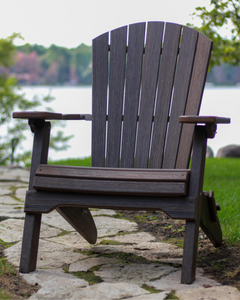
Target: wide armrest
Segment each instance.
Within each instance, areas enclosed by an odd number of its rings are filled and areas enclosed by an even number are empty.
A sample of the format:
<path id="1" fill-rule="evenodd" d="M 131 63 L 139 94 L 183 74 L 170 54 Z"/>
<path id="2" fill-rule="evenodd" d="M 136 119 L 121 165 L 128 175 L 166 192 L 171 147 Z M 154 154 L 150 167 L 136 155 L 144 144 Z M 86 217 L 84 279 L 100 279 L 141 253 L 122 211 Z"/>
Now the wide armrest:
<path id="1" fill-rule="evenodd" d="M 13 112 L 13 118 L 24 119 L 29 119 L 27 120 L 35 119 L 54 120 L 92 120 L 92 116 L 89 114 L 64 114 L 58 113 L 44 112 L 40 112 L 26 111 L 24 112 Z"/>
<path id="2" fill-rule="evenodd" d="M 229 124 L 231 120 L 230 118 L 219 117 L 213 116 L 201 116 L 189 115 L 179 116 L 179 122 L 182 123 L 195 123 L 195 124 L 199 123 L 210 124 L 208 123 L 217 124 L 224 123 Z"/>
<path id="3" fill-rule="evenodd" d="M 197 124 L 205 124 L 205 129 L 207 137 L 208 138 L 214 138 L 214 137 L 216 133 L 217 125 L 215 124 L 229 124 L 230 122 L 230 118 L 219 117 L 213 116 L 204 116 L 188 115 L 184 115 L 186 116 L 181 116 L 179 117 L 179 121 L 180 123 Z"/>

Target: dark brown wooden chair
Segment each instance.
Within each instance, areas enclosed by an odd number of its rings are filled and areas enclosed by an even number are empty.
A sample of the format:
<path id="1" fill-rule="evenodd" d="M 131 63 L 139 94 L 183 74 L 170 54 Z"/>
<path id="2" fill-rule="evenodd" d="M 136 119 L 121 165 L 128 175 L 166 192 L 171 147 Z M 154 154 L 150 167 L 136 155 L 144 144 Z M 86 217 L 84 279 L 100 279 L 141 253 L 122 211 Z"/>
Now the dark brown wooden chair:
<path id="1" fill-rule="evenodd" d="M 91 243 L 95 243 L 97 235 L 96 228 L 88 208 L 104 208 L 138 210 L 162 210 L 172 218 L 186 220 L 186 224 L 182 276 L 181 283 L 192 283 L 195 278 L 199 224 L 215 246 L 221 245 L 222 237 L 213 192 L 207 193 L 202 191 L 207 138 L 214 137 L 217 123 L 229 123 L 230 119 L 224 118 L 198 116 L 212 47 L 212 42 L 204 35 L 190 28 L 172 23 L 150 22 L 125 26 L 99 36 L 93 40 L 93 54 L 92 115 L 68 115 L 40 112 L 15 112 L 12 117 L 28 119 L 31 129 L 35 133 L 29 187 L 26 195 L 25 208 L 26 216 L 20 266 L 20 272 L 29 272 L 35 270 L 36 265 L 41 217 L 41 213 L 48 213 L 55 209 L 81 234 Z M 50 128 L 50 122 L 45 121 L 56 119 L 92 119 L 92 168 L 55 166 L 47 165 Z M 193 144 L 193 151 L 190 169 L 189 164 Z"/>

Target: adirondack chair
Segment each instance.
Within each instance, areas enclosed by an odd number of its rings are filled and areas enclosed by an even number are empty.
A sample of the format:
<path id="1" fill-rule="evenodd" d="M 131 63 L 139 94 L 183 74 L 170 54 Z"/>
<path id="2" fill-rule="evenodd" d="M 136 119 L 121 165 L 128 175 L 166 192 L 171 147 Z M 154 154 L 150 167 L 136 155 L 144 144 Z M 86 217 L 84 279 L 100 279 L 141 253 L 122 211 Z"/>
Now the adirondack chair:
<path id="1" fill-rule="evenodd" d="M 36 269 L 36 265 L 41 217 L 42 213 L 48 213 L 55 209 L 84 237 L 91 243 L 96 243 L 97 233 L 89 208 L 104 208 L 134 210 L 161 210 L 174 219 L 186 219 L 185 240 L 181 283 L 192 283 L 195 277 L 199 224 L 215 246 L 222 245 L 222 236 L 213 192 L 202 192 L 207 138 L 214 138 L 217 123 L 230 123 L 228 118 L 198 116 L 212 47 L 212 42 L 204 35 L 190 28 L 176 24 L 160 22 L 150 22 L 125 26 L 99 36 L 93 40 L 93 52 L 92 115 L 70 115 L 42 112 L 14 112 L 12 117 L 28 119 L 31 128 L 35 135 L 30 176 L 29 189 L 26 194 L 25 209 L 26 214 L 20 266 L 20 272 L 27 273 Z M 50 129 L 50 121 L 55 119 L 76 120 L 92 120 L 92 168 L 53 166 L 47 164 Z M 188 167 L 192 153 L 191 168 Z"/>

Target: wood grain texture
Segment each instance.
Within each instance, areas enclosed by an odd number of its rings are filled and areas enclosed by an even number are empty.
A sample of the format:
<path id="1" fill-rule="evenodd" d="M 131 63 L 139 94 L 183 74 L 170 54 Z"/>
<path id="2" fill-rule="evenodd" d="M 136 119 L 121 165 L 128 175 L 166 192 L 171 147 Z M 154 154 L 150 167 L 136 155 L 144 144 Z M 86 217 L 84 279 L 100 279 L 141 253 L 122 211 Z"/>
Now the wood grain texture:
<path id="1" fill-rule="evenodd" d="M 180 116 L 179 118 L 179 122 L 182 123 L 187 123 L 202 124 L 211 123 L 216 124 L 220 123 L 225 124 L 229 124 L 231 120 L 230 119 L 230 118 L 219 117 L 213 116 L 198 116 L 194 115 L 190 116 L 188 115 L 184 115 L 186 116 Z"/>
<path id="2" fill-rule="evenodd" d="M 92 115 L 90 114 L 63 114 L 62 117 L 63 120 L 92 120 Z"/>
<path id="3" fill-rule="evenodd" d="M 208 67 L 211 53 L 212 49 L 212 41 L 205 36 L 200 33 L 198 37 L 197 47 L 196 52 L 192 75 L 186 107 L 184 115 L 195 115 L 195 116 L 199 114 L 200 106 L 202 98 L 203 91 L 205 84 Z M 191 150 L 191 141 L 193 137 L 194 131 L 194 124 L 183 124 L 179 146 L 178 154 L 176 164 L 176 168 L 184 168 L 188 167 L 190 158 Z"/>
<path id="4" fill-rule="evenodd" d="M 158 88 L 156 108 L 154 119 L 154 125 L 152 141 L 150 160 L 149 165 L 150 168 L 161 168 L 162 164 L 165 142 L 167 127 L 169 119 L 169 114 L 171 98 L 173 93 L 173 87 L 176 69 L 176 64 L 178 56 L 179 47 L 179 43 L 180 39 L 182 26 L 177 24 L 167 23 L 166 24 L 162 53 L 161 57 L 161 61 L 159 73 Z"/>
<path id="5" fill-rule="evenodd" d="M 162 39 L 163 35 L 164 23 L 162 22 L 149 22 L 147 29 L 147 34 L 144 60 L 142 78 L 142 86 L 140 103 L 140 107 L 137 140 L 135 162 L 135 168 L 146 168 L 148 165 L 148 163 L 152 126 L 152 118 L 154 110 L 156 91 L 158 77 L 158 73 L 160 61 L 160 56 L 162 45 Z"/>
<path id="6" fill-rule="evenodd" d="M 128 50 L 127 55 L 126 78 L 125 96 L 124 109 L 124 118 L 123 127 L 122 142 L 121 163 L 121 167 L 126 168 L 132 168 L 134 165 L 134 158 L 137 126 L 139 101 L 141 84 L 142 74 L 142 67 L 144 47 L 145 29 L 146 23 L 137 23 L 129 26 L 129 31 Z"/>
<path id="7" fill-rule="evenodd" d="M 59 207 L 56 209 L 63 218 L 80 234 L 91 244 L 95 244 L 97 239 L 97 230 L 94 221 L 90 212 L 88 208 L 74 207 Z"/>
<path id="8" fill-rule="evenodd" d="M 123 101 L 124 93 L 125 71 L 126 61 L 127 26 L 111 31 L 110 59 L 109 84 L 109 92 L 108 115 L 108 125 L 107 140 L 107 144 L 106 167 L 119 167 L 120 155 L 121 134 L 122 126 Z"/>
<path id="9" fill-rule="evenodd" d="M 36 177 L 40 176 L 43 177 L 57 177 L 87 179 L 95 179 L 102 180 L 100 179 L 115 180 L 124 180 L 129 181 L 133 180 L 136 181 L 172 181 L 188 181 L 190 170 L 178 170 L 148 169 L 131 169 L 109 168 L 103 168 L 71 167 L 66 166 L 46 165 L 40 165 L 35 174 Z"/>
<path id="10" fill-rule="evenodd" d="M 53 120 L 57 120 L 62 119 L 62 115 L 61 113 L 57 113 L 43 112 L 30 111 L 26 111 L 24 112 L 13 112 L 12 116 L 14 117 L 12 118 L 25 119 L 38 119 Z"/>
<path id="11" fill-rule="evenodd" d="M 96 198 L 96 194 L 89 194 L 67 193 L 47 192 L 28 191 L 24 210 L 27 212 L 33 212 L 37 213 L 44 212 L 46 213 L 52 211 L 55 207 L 68 206 L 75 206 L 95 208 L 127 209 L 134 210 L 161 210 L 168 214 L 171 218 L 193 220 L 195 219 L 195 198 L 189 197 L 157 197 L 126 195 L 124 197 L 120 195 L 113 195 L 99 194 Z"/>
<path id="12" fill-rule="evenodd" d="M 195 134 L 193 148 L 193 153 L 191 167 L 191 174 L 189 184 L 188 196 L 195 196 L 196 200 L 195 221 L 186 221 L 186 225 L 184 243 L 183 261 L 181 283 L 188 284 L 192 283 L 195 279 L 197 254 L 198 240 L 199 227 L 200 223 L 202 198 L 201 194 L 203 185 L 203 180 L 205 164 L 206 148 L 206 142 L 207 140 L 204 127 L 198 125 L 195 130 Z"/>
<path id="13" fill-rule="evenodd" d="M 26 213 L 25 218 L 24 227 L 23 238 L 20 261 L 19 272 L 24 273 L 28 273 L 34 271 L 36 268 L 37 263 L 37 259 L 39 240 L 41 221 L 41 214 L 32 213 Z"/>
<path id="14" fill-rule="evenodd" d="M 194 30 L 187 27 L 183 27 L 177 69 L 174 86 L 174 90 L 172 102 L 171 107 L 170 118 L 167 137 L 165 151 L 163 161 L 163 168 L 175 168 L 176 161 L 179 143 L 181 131 L 182 124 L 179 124 L 179 116 L 184 114 L 188 95 L 189 89 L 193 66 L 198 37 L 198 32 Z"/>
<path id="15" fill-rule="evenodd" d="M 32 214 L 26 213 L 25 217 L 23 237 L 19 270 L 23 273 L 28 273 L 35 270 L 36 268 L 38 249 L 40 231 L 41 221 L 41 214 Z M 42 120 L 32 120 L 32 126 L 34 126 L 34 133 L 35 131 L 32 157 L 30 174 L 29 185 L 29 190 L 33 190 L 33 182 L 35 173 L 39 164 L 43 163 L 43 165 L 47 163 L 50 132 L 51 127 L 50 123 Z M 26 199 L 27 202 L 27 196 Z"/>
<path id="16" fill-rule="evenodd" d="M 93 66 L 92 77 L 92 135 L 92 166 L 101 167 L 105 166 L 105 153 L 106 131 L 106 121 L 107 105 L 106 101 L 107 97 L 108 75 L 108 33 L 106 33 L 94 39 L 92 45 L 92 62 Z"/>
<path id="17" fill-rule="evenodd" d="M 214 197 L 205 197 L 202 193 L 207 137 L 214 137 L 217 123 L 229 123 L 230 119 L 226 118 L 198 116 L 212 45 L 210 40 L 195 30 L 175 24 L 159 22 L 148 22 L 145 42 L 145 22 L 122 27 L 110 32 L 110 46 L 108 32 L 93 40 L 93 60 L 92 115 L 31 113 L 13 113 L 14 117 L 27 118 L 35 136 L 30 183 L 25 202 L 26 217 L 20 270 L 28 272 L 35 270 L 41 217 L 41 213 L 47 213 L 55 209 L 84 237 L 91 243 L 95 243 L 97 235 L 96 228 L 88 208 L 103 208 L 137 210 L 162 210 L 172 218 L 186 220 L 182 274 L 181 283 L 192 283 L 195 278 L 199 224 L 216 246 L 221 243 L 221 231 L 217 216 Z M 92 120 L 92 168 L 56 166 L 46 166 L 50 130 L 49 123 L 43 121 L 47 118 L 53 119 Z M 193 152 L 191 170 L 187 170 L 193 141 Z M 206 124 L 200 127 L 197 123 Z"/>
<path id="18" fill-rule="evenodd" d="M 202 197 L 202 208 L 201 212 L 200 225 L 205 234 L 206 234 L 212 243 L 215 247 L 220 246 L 222 243 L 222 235 L 221 228 L 217 214 L 215 214 L 215 217 L 213 221 L 212 217 L 211 208 L 210 209 L 209 201 L 207 197 Z"/>
<path id="19" fill-rule="evenodd" d="M 34 188 L 37 190 L 54 191 L 58 191 L 86 193 L 107 194 L 119 194 L 124 195 L 133 194 L 138 195 L 161 196 L 173 196 L 175 195 L 182 196 L 186 195 L 187 189 L 187 182 L 172 182 L 136 181 L 119 180 L 117 181 L 111 180 L 77 179 L 73 178 L 51 177 L 39 177 L 35 177 L 34 184 Z"/>

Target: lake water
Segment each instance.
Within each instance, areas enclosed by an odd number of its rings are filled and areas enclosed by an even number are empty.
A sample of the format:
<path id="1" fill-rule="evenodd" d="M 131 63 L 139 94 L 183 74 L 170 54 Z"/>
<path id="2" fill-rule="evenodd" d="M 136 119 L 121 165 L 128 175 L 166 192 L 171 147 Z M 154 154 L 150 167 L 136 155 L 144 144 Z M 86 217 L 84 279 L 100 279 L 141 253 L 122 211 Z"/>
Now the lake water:
<path id="1" fill-rule="evenodd" d="M 240 128 L 240 119 L 239 115 L 240 105 L 240 87 L 206 87 L 204 92 L 200 115 L 212 116 L 231 117 L 231 124 L 222 124 L 218 125 L 217 133 L 214 139 L 209 139 L 208 144 L 213 150 L 216 156 L 218 149 L 230 144 L 240 144 L 240 136 L 238 132 Z M 29 100 L 35 95 L 47 95 L 50 91 L 55 100 L 48 104 L 55 112 L 64 113 L 91 113 L 91 87 L 38 87 L 32 86 L 30 87 L 23 87 L 22 90 L 26 95 Z M 70 148 L 66 151 L 56 152 L 50 149 L 49 157 L 52 159 L 72 158 L 89 156 L 91 153 L 91 121 L 67 121 L 67 126 L 60 129 L 64 131 L 64 135 L 75 135 L 69 142 Z M 32 135 L 29 131 L 27 135 L 27 141 L 24 142 L 23 147 L 27 150 L 31 149 L 32 143 Z"/>

